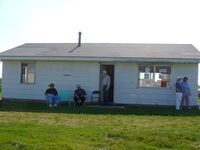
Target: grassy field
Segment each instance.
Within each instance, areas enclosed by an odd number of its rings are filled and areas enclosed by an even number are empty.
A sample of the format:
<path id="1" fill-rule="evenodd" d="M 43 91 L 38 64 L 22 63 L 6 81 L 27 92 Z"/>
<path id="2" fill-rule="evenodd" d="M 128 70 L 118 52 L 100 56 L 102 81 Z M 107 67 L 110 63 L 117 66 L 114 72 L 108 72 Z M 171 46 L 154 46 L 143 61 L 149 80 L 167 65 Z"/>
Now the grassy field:
<path id="1" fill-rule="evenodd" d="M 200 110 L 185 110 L 177 111 L 172 108 L 131 107 L 125 108 L 100 108 L 78 107 L 72 107 L 62 106 L 59 108 L 49 108 L 44 104 L 29 102 L 10 102 L 0 101 L 0 150 L 80 150 L 161 150 L 175 149 L 178 150 L 200 150 Z"/>

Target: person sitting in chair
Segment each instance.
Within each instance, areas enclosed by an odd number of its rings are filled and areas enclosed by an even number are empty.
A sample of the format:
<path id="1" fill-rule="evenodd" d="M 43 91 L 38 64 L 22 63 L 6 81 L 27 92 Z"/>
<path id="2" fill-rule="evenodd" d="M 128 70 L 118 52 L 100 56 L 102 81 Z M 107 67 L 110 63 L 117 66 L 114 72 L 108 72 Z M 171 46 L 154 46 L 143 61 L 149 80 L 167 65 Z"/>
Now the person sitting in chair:
<path id="1" fill-rule="evenodd" d="M 77 84 L 76 88 L 77 86 L 77 88 L 74 92 L 74 100 L 77 106 L 78 105 L 83 105 L 83 104 L 85 100 L 86 93 L 84 89 L 81 88 L 80 84 Z"/>
<path id="2" fill-rule="evenodd" d="M 49 107 L 52 107 L 53 105 L 53 100 L 55 100 L 56 101 L 54 105 L 56 107 L 60 102 L 61 98 L 58 94 L 57 90 L 54 88 L 54 84 L 52 82 L 50 85 L 49 83 L 49 87 L 46 91 L 45 94 L 47 97 L 47 99 L 49 103 Z"/>

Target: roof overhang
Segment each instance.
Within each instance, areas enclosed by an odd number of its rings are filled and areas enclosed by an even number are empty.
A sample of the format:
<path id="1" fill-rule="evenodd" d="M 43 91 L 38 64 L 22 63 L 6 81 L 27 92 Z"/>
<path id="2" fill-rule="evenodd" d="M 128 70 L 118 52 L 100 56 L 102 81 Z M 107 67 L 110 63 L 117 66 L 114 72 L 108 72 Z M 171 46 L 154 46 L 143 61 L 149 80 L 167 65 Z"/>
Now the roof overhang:
<path id="1" fill-rule="evenodd" d="M 30 60 L 41 61 L 86 61 L 97 62 L 95 61 L 102 62 L 137 62 L 155 62 L 172 63 L 200 63 L 200 59 L 188 59 L 182 58 L 184 59 L 176 58 L 177 59 L 171 58 L 127 58 L 119 57 L 121 58 L 113 57 L 38 57 L 40 56 L 34 57 L 20 56 L 16 57 L 12 56 L 0 56 L 0 60 L 3 61 L 10 60 L 21 60 L 26 61 Z"/>

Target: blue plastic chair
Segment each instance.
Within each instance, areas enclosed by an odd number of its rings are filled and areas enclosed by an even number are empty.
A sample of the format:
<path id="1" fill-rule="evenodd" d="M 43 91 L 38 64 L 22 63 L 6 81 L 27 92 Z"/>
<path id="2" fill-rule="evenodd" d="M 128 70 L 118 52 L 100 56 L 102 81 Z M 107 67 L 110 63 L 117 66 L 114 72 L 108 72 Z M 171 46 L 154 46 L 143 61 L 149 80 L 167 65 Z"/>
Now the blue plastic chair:
<path id="1" fill-rule="evenodd" d="M 74 101 L 70 99 L 70 97 L 68 93 L 69 92 L 64 91 L 60 91 L 61 101 L 66 101 L 70 107 L 72 103 L 73 105 L 74 103 Z"/>

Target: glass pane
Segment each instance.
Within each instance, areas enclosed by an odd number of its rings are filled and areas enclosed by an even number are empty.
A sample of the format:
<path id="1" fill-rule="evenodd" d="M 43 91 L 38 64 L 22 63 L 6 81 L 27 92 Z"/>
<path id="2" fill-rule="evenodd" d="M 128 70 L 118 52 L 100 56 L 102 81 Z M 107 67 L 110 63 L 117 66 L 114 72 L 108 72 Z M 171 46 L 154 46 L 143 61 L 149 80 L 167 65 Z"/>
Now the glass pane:
<path id="1" fill-rule="evenodd" d="M 35 81 L 35 64 L 33 63 L 22 63 L 22 67 L 21 71 L 22 69 L 21 74 L 21 83 L 34 83 Z"/>
<path id="2" fill-rule="evenodd" d="M 139 65 L 139 87 L 153 87 L 154 77 L 154 66 L 152 65 Z"/>
<path id="3" fill-rule="evenodd" d="M 22 64 L 22 68 L 21 71 L 22 69 L 21 74 L 21 81 L 22 83 L 26 83 L 27 81 L 27 76 L 28 68 L 27 64 Z"/>
<path id="4" fill-rule="evenodd" d="M 31 63 L 29 64 L 28 65 L 28 70 L 29 74 L 30 72 L 34 73 L 35 71 L 35 64 Z"/>
<path id="5" fill-rule="evenodd" d="M 28 83 L 34 83 L 34 78 L 35 80 L 34 74 L 35 73 L 28 73 Z"/>
<path id="6" fill-rule="evenodd" d="M 170 87 L 171 79 L 171 66 L 156 66 L 155 77 L 155 87 Z"/>
<path id="7" fill-rule="evenodd" d="M 26 74 L 22 74 L 21 77 L 21 82 L 24 83 L 26 82 L 25 75 Z"/>

